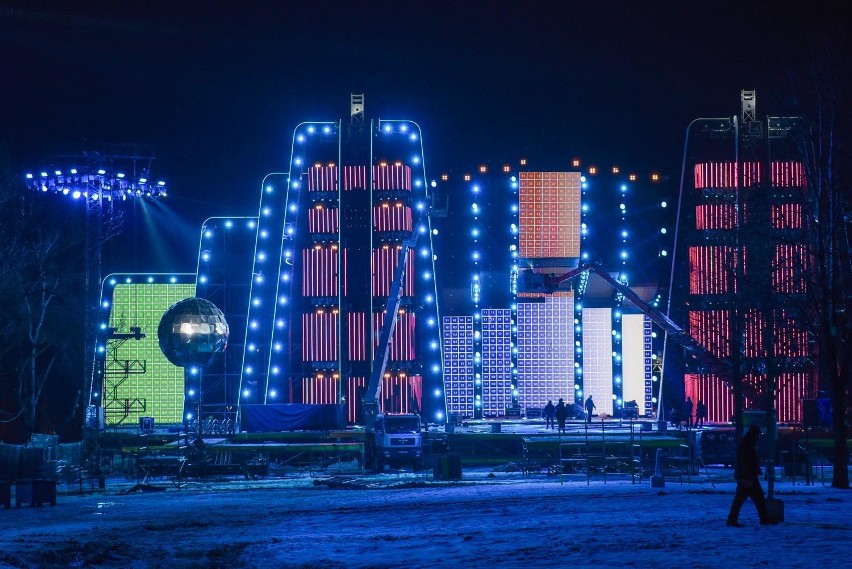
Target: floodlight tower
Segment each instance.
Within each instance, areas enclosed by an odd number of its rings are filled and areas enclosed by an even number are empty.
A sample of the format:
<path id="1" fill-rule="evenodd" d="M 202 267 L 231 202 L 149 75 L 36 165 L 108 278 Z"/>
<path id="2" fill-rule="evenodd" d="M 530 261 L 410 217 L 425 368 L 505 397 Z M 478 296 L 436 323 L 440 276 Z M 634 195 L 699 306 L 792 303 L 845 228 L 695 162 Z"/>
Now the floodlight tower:
<path id="1" fill-rule="evenodd" d="M 97 151 L 84 151 L 80 155 L 59 156 L 54 164 L 25 174 L 26 186 L 33 191 L 54 194 L 84 205 L 86 209 L 85 223 L 84 280 L 85 299 L 84 326 L 85 343 L 83 376 L 89 378 L 83 398 L 96 407 L 100 406 L 100 393 L 94 386 L 95 339 L 97 334 L 94 323 L 97 310 L 97 302 L 92 291 L 97 291 L 103 279 L 102 260 L 104 241 L 120 232 L 120 212 L 128 207 L 135 207 L 139 200 L 158 200 L 167 197 L 167 185 L 164 180 L 152 178 L 151 165 L 154 159 L 153 146 L 138 144 L 114 144 Z M 87 414 L 98 420 L 98 409 L 88 409 Z"/>

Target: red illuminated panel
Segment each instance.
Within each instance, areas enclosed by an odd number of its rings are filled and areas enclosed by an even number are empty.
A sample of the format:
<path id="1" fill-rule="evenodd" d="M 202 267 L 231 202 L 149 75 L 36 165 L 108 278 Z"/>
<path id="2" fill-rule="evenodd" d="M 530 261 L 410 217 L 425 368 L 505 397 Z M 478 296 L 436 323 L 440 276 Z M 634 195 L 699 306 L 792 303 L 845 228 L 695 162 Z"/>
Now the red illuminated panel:
<path id="1" fill-rule="evenodd" d="M 338 183 L 338 170 L 336 166 L 314 166 L 308 169 L 308 187 L 309 191 L 337 191 Z"/>
<path id="2" fill-rule="evenodd" d="M 730 355 L 730 313 L 726 310 L 712 310 L 708 311 L 690 311 L 688 316 L 689 322 L 689 334 L 717 357 L 726 357 Z"/>
<path id="3" fill-rule="evenodd" d="M 730 230 L 736 228 L 736 208 L 731 204 L 705 204 L 696 206 L 696 229 L 701 230 Z"/>
<path id="4" fill-rule="evenodd" d="M 365 361 L 366 357 L 365 326 L 365 314 L 361 312 L 350 312 L 348 315 L 348 359 L 351 361 Z"/>
<path id="5" fill-rule="evenodd" d="M 403 373 L 389 374 L 382 381 L 379 403 L 380 413 L 419 413 L 422 408 L 422 377 L 418 375 L 407 375 Z M 367 380 L 363 377 L 348 377 L 347 382 L 347 417 L 350 423 L 358 421 Z"/>
<path id="6" fill-rule="evenodd" d="M 415 316 L 413 313 L 400 310 L 398 314 L 398 319 L 390 342 L 391 346 L 389 360 L 394 361 L 413 361 L 415 358 Z M 375 313 L 373 325 L 376 332 L 373 339 L 373 354 L 375 357 L 375 350 L 378 345 L 379 339 L 384 321 L 385 314 L 383 313 Z"/>
<path id="7" fill-rule="evenodd" d="M 580 172 L 520 172 L 519 177 L 519 249 L 521 258 L 570 258 L 579 256 L 580 240 Z"/>
<path id="8" fill-rule="evenodd" d="M 685 379 L 685 395 L 691 398 L 693 402 L 703 401 L 708 407 L 708 421 L 728 423 L 732 420 L 734 413 L 734 399 L 730 385 L 724 382 L 718 376 L 710 375 L 686 374 Z M 778 422 L 801 422 L 801 399 L 815 397 L 815 384 L 813 375 L 807 372 L 783 373 L 778 378 L 776 390 L 775 403 Z M 748 376 L 747 381 L 758 386 L 765 386 L 766 376 Z M 760 403 L 746 399 L 746 408 L 759 409 Z"/>
<path id="9" fill-rule="evenodd" d="M 356 190 L 364 190 L 367 188 L 366 175 L 366 166 L 344 166 L 343 171 L 343 185 L 345 191 Z"/>
<path id="10" fill-rule="evenodd" d="M 779 376 L 777 382 L 776 406 L 777 418 L 779 422 L 802 422 L 802 399 L 813 399 L 816 395 L 816 388 L 813 374 L 806 372 L 798 372 L 796 373 L 784 373 Z"/>
<path id="11" fill-rule="evenodd" d="M 807 281 L 806 277 L 810 272 L 810 259 L 806 245 L 782 244 L 775 247 L 775 256 L 772 266 L 772 276 L 773 288 L 776 292 L 792 294 L 804 293 L 807 289 Z"/>
<path id="12" fill-rule="evenodd" d="M 771 219 L 772 227 L 776 229 L 801 229 L 803 217 L 801 204 L 793 203 L 784 203 L 786 204 L 774 205 L 771 206 Z"/>
<path id="13" fill-rule="evenodd" d="M 699 189 L 735 189 L 739 187 L 738 180 L 738 170 L 735 162 L 707 162 L 694 165 L 694 188 Z M 751 187 L 759 185 L 761 177 L 761 171 L 760 164 L 756 162 L 744 162 L 742 166 L 742 187 Z"/>
<path id="14" fill-rule="evenodd" d="M 338 314 L 330 312 L 303 313 L 302 332 L 302 360 L 307 361 L 335 361 L 338 356 Z"/>
<path id="15" fill-rule="evenodd" d="M 409 376 L 401 373 L 396 375 L 391 374 L 383 379 L 382 390 L 380 400 L 380 405 L 382 413 L 403 413 L 420 412 L 422 400 L 422 379 L 419 375 Z"/>
<path id="16" fill-rule="evenodd" d="M 771 163 L 771 183 L 773 187 L 789 187 L 806 188 L 806 178 L 803 163 L 795 161 L 777 161 Z"/>
<path id="17" fill-rule="evenodd" d="M 302 403 L 309 404 L 336 404 L 338 401 L 338 393 L 339 375 L 336 373 L 329 376 L 322 374 L 313 377 L 302 378 Z"/>
<path id="18" fill-rule="evenodd" d="M 348 377 L 346 382 L 347 388 L 346 392 L 347 420 L 351 423 L 358 422 L 359 420 L 363 421 L 363 417 L 359 417 L 359 413 L 362 409 L 362 405 L 366 388 L 366 377 Z"/>
<path id="19" fill-rule="evenodd" d="M 707 422 L 729 422 L 734 414 L 734 401 L 730 386 L 716 376 L 707 374 L 686 374 L 685 379 L 685 396 L 690 397 L 696 406 L 699 400 L 705 403 L 708 411 Z"/>
<path id="20" fill-rule="evenodd" d="M 386 164 L 384 165 L 373 166 L 373 186 L 375 190 L 411 190 L 411 171 L 410 167 L 399 164 L 390 165 Z"/>
<path id="21" fill-rule="evenodd" d="M 303 250 L 302 296 L 338 296 L 338 281 L 337 277 L 338 265 L 338 249 L 334 246 L 325 247 L 321 246 L 316 246 L 312 248 Z"/>
<path id="22" fill-rule="evenodd" d="M 782 313 L 777 316 L 774 337 L 774 352 L 776 356 L 787 357 L 808 357 L 814 355 L 809 339 L 809 335 L 806 330 L 801 328 L 797 320 L 793 318 L 788 318 Z"/>
<path id="23" fill-rule="evenodd" d="M 735 270 L 737 257 L 735 248 L 724 246 L 694 246 L 688 248 L 690 271 L 690 294 L 723 294 L 729 292 L 731 284 L 736 287 L 733 271 Z"/>
<path id="24" fill-rule="evenodd" d="M 789 357 L 806 357 L 810 355 L 807 331 L 801 329 L 795 319 L 785 317 L 783 311 L 777 311 L 772 334 L 772 341 L 774 356 Z M 765 314 L 755 309 L 747 310 L 744 318 L 745 338 L 744 352 L 747 357 L 762 358 L 768 356 L 766 347 L 768 340 L 766 336 L 767 319 Z"/>
<path id="25" fill-rule="evenodd" d="M 393 203 L 385 202 L 380 205 L 373 207 L 373 227 L 375 231 L 412 231 L 413 226 L 412 217 L 412 212 L 410 208 L 400 203 Z"/>
<path id="26" fill-rule="evenodd" d="M 310 233 L 338 233 L 338 209 L 333 207 L 315 206 L 308 210 L 308 227 Z"/>
<path id="27" fill-rule="evenodd" d="M 764 338 L 766 327 L 766 319 L 764 315 L 757 310 L 752 309 L 747 311 L 744 317 L 745 339 L 744 352 L 747 357 L 766 357 L 766 352 Z"/>
<path id="28" fill-rule="evenodd" d="M 378 249 L 373 250 L 372 258 L 373 268 L 372 284 L 373 290 L 373 296 L 388 296 L 396 268 L 399 260 L 400 246 L 392 245 L 385 245 Z M 402 292 L 402 296 L 414 296 L 414 255 L 408 255 L 405 280 Z"/>

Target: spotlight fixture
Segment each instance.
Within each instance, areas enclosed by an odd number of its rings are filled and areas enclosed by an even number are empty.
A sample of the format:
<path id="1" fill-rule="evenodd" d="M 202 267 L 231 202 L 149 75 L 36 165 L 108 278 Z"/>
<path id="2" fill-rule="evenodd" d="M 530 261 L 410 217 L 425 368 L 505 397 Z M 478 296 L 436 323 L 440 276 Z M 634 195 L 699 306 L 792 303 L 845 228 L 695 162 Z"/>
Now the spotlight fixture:
<path id="1" fill-rule="evenodd" d="M 152 160 L 149 156 L 133 156 L 133 163 L 121 164 L 112 157 L 94 153 L 84 153 L 82 160 L 87 163 L 67 168 L 55 167 L 38 169 L 39 176 L 28 172 L 25 176 L 25 182 L 28 188 L 35 191 L 59 193 L 77 199 L 83 198 L 93 201 L 127 201 L 127 198 L 158 199 L 167 197 L 167 185 L 165 181 L 153 178 L 148 168 L 143 168 L 137 176 L 136 159 Z"/>

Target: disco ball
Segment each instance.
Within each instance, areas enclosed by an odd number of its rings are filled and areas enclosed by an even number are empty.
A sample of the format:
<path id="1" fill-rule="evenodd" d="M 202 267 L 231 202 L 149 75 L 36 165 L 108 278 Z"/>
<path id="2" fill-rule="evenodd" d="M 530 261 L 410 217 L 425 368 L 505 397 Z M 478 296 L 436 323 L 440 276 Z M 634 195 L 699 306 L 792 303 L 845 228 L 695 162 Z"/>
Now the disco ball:
<path id="1" fill-rule="evenodd" d="M 211 363 L 217 354 L 225 350 L 229 334 L 229 328 L 223 313 L 210 301 L 200 298 L 187 298 L 172 305 L 161 318 L 158 328 L 158 339 L 160 349 L 170 362 L 179 367 L 195 366 L 204 367 Z"/>

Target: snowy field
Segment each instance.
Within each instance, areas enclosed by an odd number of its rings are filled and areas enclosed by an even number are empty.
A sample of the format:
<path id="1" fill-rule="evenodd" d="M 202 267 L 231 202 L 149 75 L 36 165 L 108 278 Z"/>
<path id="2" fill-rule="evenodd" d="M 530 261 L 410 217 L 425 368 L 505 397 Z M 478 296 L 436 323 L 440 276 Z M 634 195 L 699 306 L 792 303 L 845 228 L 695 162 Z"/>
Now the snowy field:
<path id="1" fill-rule="evenodd" d="M 852 525 L 852 493 L 820 484 L 809 486 L 782 481 L 776 487 L 776 496 L 784 501 L 786 522 L 776 526 L 759 526 L 754 506 L 747 501 L 740 519 L 743 529 L 724 526 L 734 489 L 729 470 L 712 470 L 715 489 L 706 474 L 681 483 L 668 478 L 664 489 L 651 489 L 648 481 L 592 479 L 539 476 L 534 477 L 466 470 L 461 483 L 434 482 L 429 475 L 395 474 L 357 478 L 358 483 L 378 483 L 375 488 L 340 489 L 308 476 L 257 482 L 194 482 L 179 490 L 162 480 L 165 492 L 127 493 L 133 483 L 109 480 L 105 492 L 85 495 L 59 495 L 57 506 L 0 509 L 0 567 L 242 568 L 313 569 L 404 567 L 421 568 L 607 567 L 758 568 L 821 568 L 849 566 Z"/>

